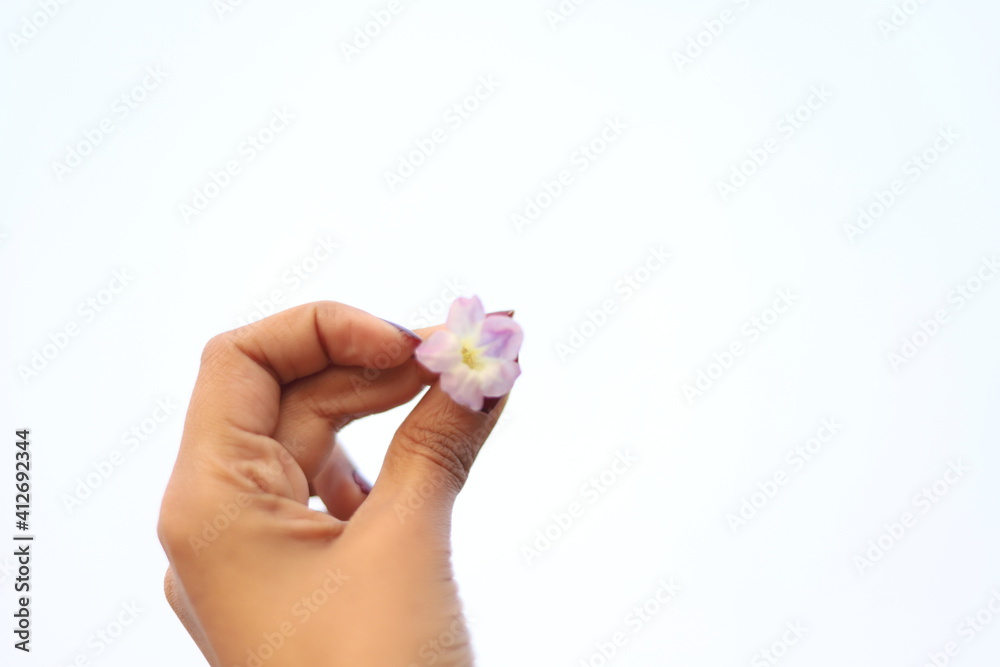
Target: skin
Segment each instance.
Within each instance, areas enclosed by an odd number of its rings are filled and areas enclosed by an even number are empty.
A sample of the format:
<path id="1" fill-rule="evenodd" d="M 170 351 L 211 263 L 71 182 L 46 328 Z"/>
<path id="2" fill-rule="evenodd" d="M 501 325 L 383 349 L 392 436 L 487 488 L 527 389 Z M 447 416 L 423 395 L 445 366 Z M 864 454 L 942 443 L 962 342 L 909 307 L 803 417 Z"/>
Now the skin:
<path id="1" fill-rule="evenodd" d="M 297 307 L 213 338 L 205 348 L 186 419 L 178 457 L 164 495 L 157 532 L 170 564 L 165 579 L 165 595 L 212 667 L 251 666 L 468 666 L 473 659 L 450 562 L 450 527 L 453 504 L 484 441 L 504 409 L 506 397 L 486 415 L 457 405 L 436 385 L 436 378 L 411 357 L 418 341 L 372 315 L 340 303 L 320 302 Z M 354 479 L 352 465 L 337 441 L 338 431 L 354 419 L 405 404 L 428 386 L 432 385 L 394 434 L 380 473 L 368 496 Z M 319 495 L 330 513 L 308 508 L 309 495 Z M 424 339 L 437 329 L 419 330 Z"/>

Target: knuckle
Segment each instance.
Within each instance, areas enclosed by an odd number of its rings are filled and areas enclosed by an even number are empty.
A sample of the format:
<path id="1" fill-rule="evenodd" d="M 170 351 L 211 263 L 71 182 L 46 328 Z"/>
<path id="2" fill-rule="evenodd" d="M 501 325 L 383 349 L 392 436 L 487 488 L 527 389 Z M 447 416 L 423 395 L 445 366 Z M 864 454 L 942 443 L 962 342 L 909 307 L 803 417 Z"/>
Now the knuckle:
<path id="1" fill-rule="evenodd" d="M 334 315 L 338 314 L 338 311 L 342 309 L 344 305 L 340 302 L 332 300 L 320 300 L 315 302 L 315 307 L 320 311 L 330 315 Z"/>
<path id="2" fill-rule="evenodd" d="M 318 338 L 323 341 L 325 337 L 324 332 L 338 331 L 342 332 L 340 337 L 345 343 L 347 349 L 340 349 L 341 354 L 352 355 L 354 352 L 356 336 L 354 318 L 349 316 L 349 308 L 340 302 L 325 300 L 310 304 L 313 309 Z"/>
<path id="3" fill-rule="evenodd" d="M 213 360 L 217 359 L 232 348 L 234 345 L 233 335 L 230 331 L 213 336 L 206 344 L 203 349 L 201 357 L 201 364 L 205 365 Z"/>
<path id="4" fill-rule="evenodd" d="M 349 322 L 349 318 L 344 318 L 344 304 L 330 300 L 320 300 L 309 305 L 313 308 L 314 316 L 319 327 L 324 328 L 340 322 L 338 320 L 345 319 Z"/>
<path id="5" fill-rule="evenodd" d="M 299 466 L 290 452 L 279 444 L 269 443 L 264 449 L 255 444 L 239 444 L 235 445 L 228 460 L 212 471 L 227 488 L 251 495 L 272 495 L 290 497 L 294 496 L 293 483 L 290 477 Z"/>
<path id="6" fill-rule="evenodd" d="M 188 522 L 184 513 L 168 495 L 163 501 L 157 523 L 157 536 L 162 547 L 168 556 L 176 552 L 186 539 L 188 528 Z"/>
<path id="7" fill-rule="evenodd" d="M 285 483 L 282 465 L 277 460 L 265 461 L 259 459 L 240 461 L 232 465 L 238 478 L 243 479 L 249 487 L 250 491 L 264 494 L 283 495 L 290 495 Z"/>

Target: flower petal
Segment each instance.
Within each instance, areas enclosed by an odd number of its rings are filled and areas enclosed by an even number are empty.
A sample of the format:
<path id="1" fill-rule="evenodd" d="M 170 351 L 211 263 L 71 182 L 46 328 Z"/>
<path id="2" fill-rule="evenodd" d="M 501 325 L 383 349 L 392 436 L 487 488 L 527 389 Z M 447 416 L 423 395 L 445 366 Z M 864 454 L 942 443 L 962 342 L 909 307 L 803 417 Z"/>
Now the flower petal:
<path id="1" fill-rule="evenodd" d="M 455 401 L 473 410 L 478 410 L 482 408 L 484 395 L 480 383 L 480 374 L 462 363 L 442 375 L 440 381 L 441 388 Z"/>
<path id="2" fill-rule="evenodd" d="M 419 362 L 433 372 L 443 373 L 459 365 L 466 367 L 462 362 L 461 344 L 458 338 L 448 330 L 438 330 L 416 348 L 414 355 Z"/>
<path id="3" fill-rule="evenodd" d="M 523 332 L 520 326 L 512 318 L 505 316 L 491 316 L 484 320 L 478 343 L 486 355 L 502 359 L 512 360 L 516 358 L 523 340 Z"/>
<path id="4" fill-rule="evenodd" d="M 482 365 L 478 372 L 481 389 L 484 396 L 491 397 L 501 397 L 510 391 L 521 372 L 519 364 L 515 361 L 488 358 L 483 360 Z"/>
<path id="5" fill-rule="evenodd" d="M 446 322 L 447 328 L 460 339 L 478 335 L 479 327 L 485 316 L 484 306 L 478 296 L 468 297 L 458 297 L 452 302 Z"/>

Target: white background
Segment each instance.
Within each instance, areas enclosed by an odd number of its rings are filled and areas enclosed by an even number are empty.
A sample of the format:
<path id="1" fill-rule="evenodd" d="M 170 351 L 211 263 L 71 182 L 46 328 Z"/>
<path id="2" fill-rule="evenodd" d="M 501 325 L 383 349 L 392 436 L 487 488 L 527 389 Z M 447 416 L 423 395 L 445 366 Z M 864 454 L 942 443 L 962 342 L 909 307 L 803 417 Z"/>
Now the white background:
<path id="1" fill-rule="evenodd" d="M 488 310 L 515 308 L 526 333 L 522 377 L 456 508 L 455 565 L 481 665 L 605 665 L 598 646 L 621 630 L 625 640 L 607 665 L 767 665 L 758 652 L 782 641 L 787 622 L 807 629 L 778 662 L 783 665 L 921 665 L 954 640 L 961 667 L 1000 665 L 1000 617 L 970 634 L 963 624 L 1000 591 L 1000 474 L 998 402 L 1000 280 L 977 282 L 983 262 L 1000 252 L 997 5 L 985 1 L 909 3 L 894 26 L 892 2 L 586 2 L 561 21 L 557 3 L 410 1 L 352 58 L 343 49 L 386 3 L 244 2 L 227 12 L 209 0 L 68 2 L 47 20 L 37 1 L 14 0 L 3 6 L 0 264 L 3 268 L 5 470 L 13 470 L 13 430 L 33 429 L 33 653 L 11 649 L 12 558 L 0 555 L 5 665 L 68 665 L 81 654 L 94 665 L 201 664 L 202 659 L 162 597 L 163 558 L 154 525 L 204 342 L 262 310 L 276 290 L 282 307 L 330 298 L 415 327 L 428 309 L 440 320 L 454 284 L 483 298 Z M 363 472 L 372 479 L 406 407 L 350 427 L 343 437 Z M 393 190 L 385 177 L 438 127 L 448 138 Z M 832 418 L 843 426 L 801 470 L 785 458 Z M 66 498 L 117 449 L 124 460 L 83 502 L 69 509 Z M 133 601 L 143 610 L 134 623 L 99 655 L 93 637 Z M 181 211 L 234 158 L 242 169 L 196 216 Z M 656 594 L 661 577 L 682 589 L 643 624 L 630 623 L 630 611 Z M 276 108 L 295 116 L 251 161 L 240 146 L 269 125 Z M 480 76 L 499 84 L 458 127 L 446 119 L 450 108 L 476 93 Z M 626 126 L 620 135 L 581 170 L 580 154 L 611 118 Z M 931 506 L 913 502 L 957 461 L 968 470 Z M 149 422 L 159 399 L 178 407 L 129 452 L 122 435 Z M 588 481 L 607 470 L 621 450 L 637 460 L 596 497 Z M 861 207 L 874 208 L 896 180 L 899 194 L 866 229 L 849 231 Z M 13 482 L 3 481 L 2 535 L 13 532 Z M 537 196 L 565 168 L 574 179 L 554 201 Z M 548 206 L 525 226 L 513 221 L 530 199 Z M 783 289 L 794 304 L 774 321 L 766 311 Z M 898 540 L 883 533 L 907 511 L 916 519 Z M 82 144 L 87 154 L 69 173 L 54 165 Z M 710 366 L 735 341 L 745 345 L 727 369 Z M 310 260 L 320 237 L 339 245 L 323 262 Z M 732 524 L 744 498 L 759 505 L 744 526 Z M 687 399 L 700 371 L 716 376 L 702 395 Z M 651 247 L 670 252 L 666 266 L 645 269 Z M 879 538 L 889 549 L 869 566 L 859 561 Z M 753 341 L 744 326 L 763 315 L 772 323 Z M 946 319 L 930 337 L 917 332 L 941 309 Z M 114 127 L 95 147 L 86 145 L 105 117 Z M 920 348 L 901 364 L 891 361 L 915 335 Z M 555 520 L 575 503 L 583 509 L 565 530 Z M 104 292 L 117 270 L 130 276 L 119 293 Z M 780 470 L 787 483 L 752 498 Z M 139 91 L 148 67 L 167 74 Z M 645 281 L 636 292 L 622 288 L 624 276 Z M 92 318 L 83 303 L 106 300 Z M 296 285 L 289 271 L 314 269 Z M 615 312 L 591 317 L 610 298 Z M 971 301 L 954 291 L 971 280 Z M 136 106 L 122 118 L 122 94 Z M 719 183 L 743 183 L 724 197 Z"/>

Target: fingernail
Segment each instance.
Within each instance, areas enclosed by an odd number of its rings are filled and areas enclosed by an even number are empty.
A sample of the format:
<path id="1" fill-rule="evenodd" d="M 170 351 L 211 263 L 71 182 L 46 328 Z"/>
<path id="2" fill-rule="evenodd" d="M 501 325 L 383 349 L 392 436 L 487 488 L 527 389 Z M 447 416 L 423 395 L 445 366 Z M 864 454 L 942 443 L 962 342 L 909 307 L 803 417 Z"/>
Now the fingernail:
<path id="1" fill-rule="evenodd" d="M 489 414 L 499 404 L 503 397 L 490 397 L 484 398 L 483 406 L 480 411 L 484 414 Z"/>
<path id="2" fill-rule="evenodd" d="M 369 483 L 359 474 L 357 470 L 353 470 L 352 473 L 353 478 L 362 493 L 367 496 L 371 492 L 372 488 L 370 483 Z"/>
<path id="3" fill-rule="evenodd" d="M 504 311 L 498 311 L 485 314 L 488 316 L 499 315 L 503 315 L 509 317 L 513 317 L 516 311 L 513 310 L 508 310 Z"/>
<path id="4" fill-rule="evenodd" d="M 400 331 L 405 335 L 418 342 L 422 342 L 423 340 L 420 336 L 411 330 L 407 328 L 395 323 L 388 320 L 383 320 L 396 328 Z"/>

